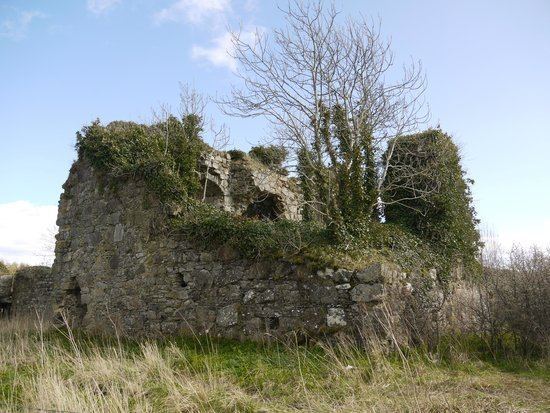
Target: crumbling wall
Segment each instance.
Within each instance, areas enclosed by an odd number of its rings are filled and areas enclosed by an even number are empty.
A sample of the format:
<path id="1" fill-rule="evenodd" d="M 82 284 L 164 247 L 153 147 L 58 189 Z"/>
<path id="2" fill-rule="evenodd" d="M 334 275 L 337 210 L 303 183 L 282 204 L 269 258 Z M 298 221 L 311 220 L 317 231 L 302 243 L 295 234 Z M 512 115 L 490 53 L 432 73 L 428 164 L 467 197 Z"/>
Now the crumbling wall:
<path id="1" fill-rule="evenodd" d="M 51 319 L 53 307 L 52 294 L 53 288 L 51 268 L 42 266 L 20 268 L 15 275 L 10 275 L 0 276 L 0 315 L 4 316 L 15 315 L 15 316 L 38 317 L 45 319 Z"/>
<path id="2" fill-rule="evenodd" d="M 403 275 L 396 267 L 385 264 L 375 264 L 362 271 L 349 271 L 342 269 L 328 269 L 313 272 L 305 265 L 297 265 L 284 261 L 250 261 L 239 258 L 235 252 L 224 247 L 215 252 L 200 251 L 187 241 L 185 234 L 172 234 L 163 227 L 166 221 L 161 206 L 139 181 L 129 179 L 113 188 L 105 183 L 85 160 L 79 160 L 73 166 L 60 201 L 58 218 L 59 232 L 56 245 L 56 258 L 53 268 L 56 315 L 65 314 L 74 324 L 91 331 L 117 330 L 122 333 L 133 334 L 185 333 L 218 335 L 227 337 L 260 339 L 269 336 L 280 337 L 290 332 L 318 335 L 322 333 L 350 329 L 359 324 L 367 309 L 373 310 L 384 299 L 388 286 L 398 282 Z"/>
<path id="3" fill-rule="evenodd" d="M 35 317 L 37 316 L 47 318 L 51 317 L 52 311 L 52 294 L 53 290 L 51 268 L 43 266 L 35 266 L 33 267 L 26 267 L 18 270 L 14 277 L 12 291 L 12 314 L 19 316 L 28 316 Z"/>
<path id="4" fill-rule="evenodd" d="M 269 168 L 250 158 L 245 156 L 241 159 L 232 159 L 228 153 L 215 151 L 202 157 L 200 165 L 201 183 L 203 190 L 199 195 L 208 202 L 237 215 L 247 215 L 270 219 L 283 218 L 293 220 L 301 220 L 301 215 L 300 209 L 302 201 L 298 188 L 291 178 Z"/>
<path id="5" fill-rule="evenodd" d="M 13 281 L 13 275 L 0 275 L 0 317 L 5 317 L 9 316 L 11 312 L 12 296 L 12 290 L 11 292 Z"/>

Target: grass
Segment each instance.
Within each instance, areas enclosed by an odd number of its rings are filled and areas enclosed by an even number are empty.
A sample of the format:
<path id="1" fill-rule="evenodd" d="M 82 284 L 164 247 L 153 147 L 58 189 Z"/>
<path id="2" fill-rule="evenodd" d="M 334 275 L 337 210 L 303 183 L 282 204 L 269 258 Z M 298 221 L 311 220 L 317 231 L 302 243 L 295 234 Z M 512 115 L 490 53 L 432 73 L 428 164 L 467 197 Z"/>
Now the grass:
<path id="1" fill-rule="evenodd" d="M 92 337 L 66 329 L 45 328 L 27 320 L 0 320 L 0 412 L 17 412 L 32 408 L 77 412 L 290 412 L 300 411 L 331 412 L 541 412 L 550 410 L 550 367 L 546 360 L 494 359 L 478 351 L 465 340 L 457 341 L 453 349 L 435 353 L 411 349 L 389 352 L 377 342 L 367 351 L 346 343 L 303 346 L 282 343 L 260 344 L 207 339 L 177 338 L 139 341 L 104 337 Z"/>

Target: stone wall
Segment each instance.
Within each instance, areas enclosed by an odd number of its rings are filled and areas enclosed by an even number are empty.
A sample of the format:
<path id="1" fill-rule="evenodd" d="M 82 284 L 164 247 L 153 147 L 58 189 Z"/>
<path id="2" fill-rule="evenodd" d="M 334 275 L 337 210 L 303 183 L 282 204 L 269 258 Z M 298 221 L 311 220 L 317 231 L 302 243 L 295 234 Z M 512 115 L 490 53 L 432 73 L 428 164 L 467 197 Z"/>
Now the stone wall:
<path id="1" fill-rule="evenodd" d="M 9 315 L 33 317 L 40 317 L 46 319 L 51 318 L 53 307 L 53 286 L 51 268 L 40 266 L 33 267 L 25 267 L 17 271 L 15 275 L 10 275 L 0 276 L 0 310 L 3 316 Z"/>
<path id="2" fill-rule="evenodd" d="M 60 202 L 58 220 L 59 229 L 53 273 L 55 310 L 57 314 L 65 313 L 74 324 L 90 331 L 118 331 L 125 334 L 146 335 L 181 333 L 260 339 L 295 332 L 315 335 L 354 328 L 365 315 L 365 310 L 374 309 L 384 298 L 389 286 L 398 284 L 403 275 L 397 267 L 385 264 L 374 264 L 362 271 L 349 271 L 342 269 L 329 269 L 313 272 L 308 267 L 283 261 L 249 261 L 239 258 L 235 252 L 226 248 L 213 252 L 198 251 L 183 234 L 170 234 L 164 226 L 165 217 L 160 205 L 141 182 L 130 179 L 111 189 L 84 159 L 73 165 Z"/>
<path id="3" fill-rule="evenodd" d="M 52 313 L 52 290 L 53 286 L 51 268 L 42 266 L 36 266 L 34 267 L 28 267 L 18 270 L 14 277 L 12 292 L 12 314 L 19 316 L 29 316 L 33 317 L 38 316 L 46 318 L 50 318 Z"/>
<path id="4" fill-rule="evenodd" d="M 0 317 L 4 317 L 9 315 L 11 311 L 12 295 L 13 275 L 0 275 Z"/>

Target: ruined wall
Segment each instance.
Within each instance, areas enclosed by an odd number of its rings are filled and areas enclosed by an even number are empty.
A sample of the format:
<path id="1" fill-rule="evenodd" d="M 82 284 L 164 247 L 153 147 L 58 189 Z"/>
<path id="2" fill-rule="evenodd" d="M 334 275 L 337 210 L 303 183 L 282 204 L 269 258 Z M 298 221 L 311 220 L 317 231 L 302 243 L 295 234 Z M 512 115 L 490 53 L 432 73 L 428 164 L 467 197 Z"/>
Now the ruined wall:
<path id="1" fill-rule="evenodd" d="M 0 313 L 4 316 L 11 315 L 33 317 L 31 318 L 39 317 L 45 319 L 51 318 L 53 311 L 53 286 L 51 268 L 42 266 L 20 268 L 15 275 L 8 275 L 0 276 Z"/>
<path id="2" fill-rule="evenodd" d="M 11 291 L 13 282 L 13 275 L 0 275 L 0 317 L 4 317 L 9 315 L 11 311 L 12 295 Z"/>
<path id="3" fill-rule="evenodd" d="M 43 266 L 35 266 L 33 267 L 28 267 L 18 270 L 14 277 L 12 292 L 12 314 L 20 316 L 29 316 L 33 317 L 38 316 L 46 318 L 51 317 L 52 311 L 52 298 L 53 288 L 51 268 Z"/>
<path id="4" fill-rule="evenodd" d="M 251 216 L 267 214 L 266 218 L 275 218 L 280 217 L 292 220 L 301 220 L 300 208 L 302 200 L 298 190 L 298 185 L 290 178 L 270 169 L 246 155 L 241 159 L 231 159 L 230 153 L 215 151 L 202 157 L 201 162 L 201 183 L 204 190 L 200 195 L 205 197 L 206 201 L 232 213 Z M 272 211 L 267 212 L 263 206 Z"/>
<path id="5" fill-rule="evenodd" d="M 73 165 L 60 202 L 58 220 L 59 229 L 53 273 L 56 314 L 66 313 L 76 325 L 91 331 L 117 330 L 129 334 L 187 333 L 220 335 L 227 337 L 260 339 L 267 336 L 279 337 L 292 331 L 313 334 L 351 329 L 365 314 L 365 308 L 373 308 L 383 300 L 388 285 L 397 283 L 404 276 L 397 268 L 377 263 L 362 271 L 328 269 L 316 272 L 284 261 L 248 261 L 238 258 L 234 251 L 223 248 L 214 253 L 199 251 L 186 240 L 185 234 L 172 235 L 164 228 L 165 218 L 160 205 L 140 181 L 130 180 L 118 183 L 116 190 L 106 184 L 86 161 L 80 160 Z"/>

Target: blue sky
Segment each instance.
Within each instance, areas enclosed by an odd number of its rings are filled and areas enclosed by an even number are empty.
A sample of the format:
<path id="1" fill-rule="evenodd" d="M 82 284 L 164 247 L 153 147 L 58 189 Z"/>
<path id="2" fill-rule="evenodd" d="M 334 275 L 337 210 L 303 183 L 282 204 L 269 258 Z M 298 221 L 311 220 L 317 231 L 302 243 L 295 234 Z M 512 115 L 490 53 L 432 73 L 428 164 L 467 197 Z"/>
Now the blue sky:
<path id="1" fill-rule="evenodd" d="M 98 116 L 104 123 L 117 119 L 144 121 L 151 119 L 151 109 L 164 103 L 177 107 L 179 82 L 188 82 L 206 94 L 226 93 L 234 79 L 231 69 L 234 64 L 226 53 L 226 31 L 228 26 L 250 30 L 257 26 L 269 29 L 283 24 L 274 2 L 257 0 L 1 0 L 0 11 L 0 259 L 37 262 L 36 256 L 55 221 L 56 205 L 74 155 L 75 132 Z M 506 247 L 512 243 L 550 245 L 550 137 L 547 125 L 550 119 L 550 0 L 466 0 L 458 1 L 414 0 L 349 0 L 336 2 L 345 15 L 363 14 L 381 18 L 383 34 L 391 38 L 398 62 L 413 57 L 422 61 L 428 77 L 427 97 L 431 108 L 431 125 L 438 125 L 453 135 L 462 148 L 464 165 L 475 182 L 474 191 L 476 207 L 485 227 L 495 232 Z M 268 134 L 261 120 L 225 119 L 212 107 L 211 114 L 231 127 L 232 146 L 245 149 Z"/>

